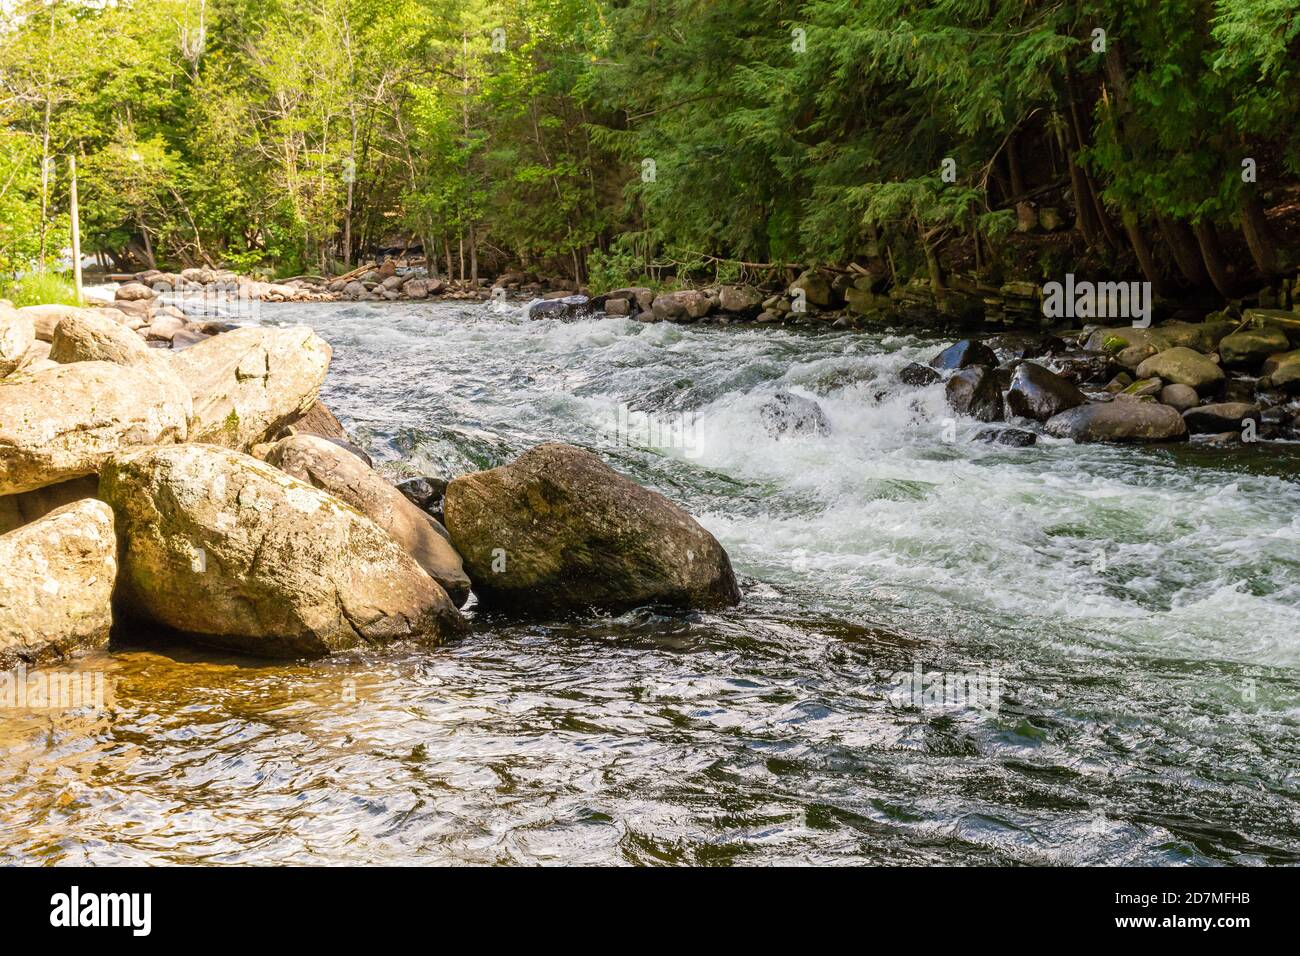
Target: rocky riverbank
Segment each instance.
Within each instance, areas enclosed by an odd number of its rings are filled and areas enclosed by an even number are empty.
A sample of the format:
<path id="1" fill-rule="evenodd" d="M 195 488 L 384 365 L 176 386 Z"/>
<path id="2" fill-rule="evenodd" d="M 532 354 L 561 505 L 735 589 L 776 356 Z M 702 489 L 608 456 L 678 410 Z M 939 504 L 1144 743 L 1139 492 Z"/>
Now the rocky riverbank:
<path id="1" fill-rule="evenodd" d="M 317 397 L 331 359 L 331 346 L 306 327 L 216 329 L 178 350 L 152 348 L 147 326 L 134 326 L 131 310 L 0 305 L 0 667 L 44 662 L 107 643 L 115 622 L 135 618 L 172 632 L 178 639 L 268 657 L 309 657 L 401 640 L 435 643 L 470 631 L 460 607 L 474 590 L 481 604 L 544 613 L 648 604 L 694 607 L 734 604 L 740 598 L 727 555 L 709 533 L 668 500 L 619 476 L 595 456 L 567 445 L 543 445 L 501 469 L 457 477 L 437 500 L 424 481 L 404 492 L 379 477 Z"/>

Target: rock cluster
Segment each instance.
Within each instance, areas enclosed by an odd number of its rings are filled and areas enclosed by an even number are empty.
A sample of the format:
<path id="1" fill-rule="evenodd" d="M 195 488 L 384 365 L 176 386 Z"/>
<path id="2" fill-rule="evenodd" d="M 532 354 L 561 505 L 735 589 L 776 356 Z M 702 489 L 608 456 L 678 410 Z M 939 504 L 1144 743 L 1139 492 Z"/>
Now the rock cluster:
<path id="1" fill-rule="evenodd" d="M 1173 322 L 1155 327 L 1089 327 L 1080 334 L 1074 348 L 1059 340 L 1040 342 L 1037 348 L 990 348 L 990 343 L 964 339 L 936 355 L 929 365 L 947 374 L 946 391 L 953 410 L 988 423 L 1010 417 L 1041 424 L 1047 434 L 1082 442 L 1150 443 L 1186 440 L 1191 435 L 1213 435 L 1218 444 L 1300 437 L 1300 315 L 1277 310 L 1247 309 L 1235 320 L 1216 314 L 1199 323 Z M 929 385 L 912 364 L 898 374 L 906 384 Z M 982 440 L 996 440 L 986 429 Z"/>
<path id="2" fill-rule="evenodd" d="M 266 657 L 311 657 L 402 640 L 437 643 L 469 630 L 459 610 L 474 589 L 482 603 L 544 611 L 658 604 L 685 607 L 726 605 L 740 598 L 727 555 L 712 536 L 671 502 L 615 473 L 592 454 L 564 445 L 543 445 L 504 467 L 443 482 L 425 478 L 398 488 L 380 476 L 317 397 L 332 351 L 311 329 L 249 326 L 210 336 L 182 351 L 158 350 L 109 311 L 50 307 L 16 310 L 0 302 L 0 667 L 49 661 L 107 642 L 115 617 L 139 618 L 184 640 Z M 120 302 L 149 302 L 148 288 L 126 286 Z"/>

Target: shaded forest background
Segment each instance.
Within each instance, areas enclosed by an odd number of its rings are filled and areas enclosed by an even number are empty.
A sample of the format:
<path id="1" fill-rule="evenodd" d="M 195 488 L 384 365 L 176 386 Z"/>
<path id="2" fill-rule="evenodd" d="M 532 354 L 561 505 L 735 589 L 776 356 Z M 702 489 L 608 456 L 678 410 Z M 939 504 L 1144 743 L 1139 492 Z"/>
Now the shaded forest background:
<path id="1" fill-rule="evenodd" d="M 773 265 L 886 260 L 896 276 L 925 276 L 938 286 L 954 268 L 1000 277 L 1056 275 L 1077 265 L 1149 278 L 1160 292 L 1207 288 L 1226 296 L 1253 278 L 1292 271 L 1300 156 L 1300 2 L 1283 0 L 1169 0 L 1078 2 L 1031 0 L 221 0 L 18 0 L 0 21 L 0 274 L 15 274 L 54 260 L 68 242 L 68 155 L 78 156 L 83 246 L 118 269 L 218 264 L 274 276 L 339 274 L 378 247 L 421 245 L 442 273 L 469 280 L 511 268 L 546 271 L 602 287 L 646 277 L 724 277 Z M 1042 206 L 1061 211 L 1061 230 L 1030 241 L 1022 232 Z"/>

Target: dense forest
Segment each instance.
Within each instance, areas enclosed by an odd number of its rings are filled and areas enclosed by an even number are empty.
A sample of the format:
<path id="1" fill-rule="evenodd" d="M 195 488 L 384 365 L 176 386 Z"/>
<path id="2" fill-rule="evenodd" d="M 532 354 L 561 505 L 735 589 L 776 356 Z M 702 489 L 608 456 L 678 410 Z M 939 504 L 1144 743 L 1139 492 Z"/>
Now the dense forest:
<path id="1" fill-rule="evenodd" d="M 1290 245 L 1300 168 L 1300 3 L 1295 0 L 929 0 L 22 0 L 6 5 L 0 35 L 0 274 L 55 259 L 68 241 L 69 156 L 77 156 L 83 247 L 117 269 L 214 264 L 279 276 L 340 273 L 377 247 L 421 246 L 442 273 L 472 280 L 511 267 L 546 270 L 597 286 L 649 275 L 707 276 L 786 263 L 887 261 L 896 276 L 925 276 L 940 290 L 950 269 L 1026 275 L 1056 273 L 1078 262 L 1149 279 L 1158 292 L 1204 288 L 1226 296 L 1247 281 L 1293 269 Z"/>

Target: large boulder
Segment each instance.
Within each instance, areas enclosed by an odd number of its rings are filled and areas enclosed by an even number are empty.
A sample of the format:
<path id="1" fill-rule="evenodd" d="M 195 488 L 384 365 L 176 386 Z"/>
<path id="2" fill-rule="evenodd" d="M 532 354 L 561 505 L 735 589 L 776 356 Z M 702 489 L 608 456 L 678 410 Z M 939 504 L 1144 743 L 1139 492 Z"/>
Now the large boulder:
<path id="1" fill-rule="evenodd" d="M 469 596 L 470 584 L 459 554 L 438 532 L 431 517 L 354 455 L 328 439 L 308 434 L 298 434 L 275 443 L 263 453 L 264 460 L 287 473 L 331 494 L 360 511 L 386 532 L 438 582 L 457 606 L 463 605 Z"/>
<path id="2" fill-rule="evenodd" d="M 932 368 L 943 370 L 956 370 L 974 366 L 996 366 L 998 362 L 997 356 L 989 347 L 978 341 L 969 339 L 960 341 L 941 352 L 932 358 L 929 364 Z"/>
<path id="3" fill-rule="evenodd" d="M 1175 347 L 1160 352 L 1146 359 L 1137 367 L 1136 374 L 1139 379 L 1158 377 L 1166 383 L 1187 385 L 1204 394 L 1218 388 L 1224 382 L 1225 374 L 1219 365 L 1201 353 L 1186 347 Z"/>
<path id="4" fill-rule="evenodd" d="M 1061 413 L 1046 421 L 1046 430 L 1055 437 L 1070 438 L 1078 442 L 1147 443 L 1183 440 L 1187 438 L 1187 429 L 1182 417 L 1176 410 L 1168 406 L 1148 401 L 1113 401 L 1108 403 L 1081 405 Z"/>
<path id="5" fill-rule="evenodd" d="M 27 355 L 35 341 L 34 325 L 31 316 L 23 314 L 6 304 L 0 304 L 0 378 L 4 378 L 19 368 L 27 359 Z"/>
<path id="6" fill-rule="evenodd" d="M 824 435 L 830 433 L 830 424 L 818 402 L 784 391 L 777 391 L 758 411 L 768 433 L 774 437 L 786 435 Z"/>
<path id="7" fill-rule="evenodd" d="M 1044 367 L 1035 363 L 1026 361 L 1019 364 L 1013 373 L 1006 399 L 1011 414 L 1043 422 L 1065 410 L 1084 404 L 1088 399 L 1077 387 Z"/>
<path id="8" fill-rule="evenodd" d="M 1231 368 L 1255 369 L 1270 355 L 1289 349 L 1289 341 L 1285 332 L 1276 326 L 1262 324 L 1257 328 L 1246 328 L 1228 335 L 1220 341 L 1219 350 L 1224 366 Z"/>
<path id="9" fill-rule="evenodd" d="M 690 322 L 706 316 L 712 304 L 710 298 L 702 292 L 694 290 L 682 290 L 674 292 L 663 293 L 655 297 L 651 309 L 654 319 L 660 321 Z"/>
<path id="10" fill-rule="evenodd" d="M 247 451 L 311 409 L 315 403 L 332 355 L 330 346 L 305 325 L 285 328 L 246 327 L 215 336 L 173 356 L 173 364 L 192 392 L 194 421 L 189 439 Z"/>
<path id="11" fill-rule="evenodd" d="M 596 455 L 567 445 L 546 443 L 530 450 L 509 465 L 456 478 L 448 486 L 444 502 L 447 528 L 484 603 L 548 611 L 591 607 L 620 610 L 651 603 L 684 607 L 712 607 L 738 604 L 740 595 L 728 556 L 716 539 L 677 505 L 608 468 Z"/>
<path id="12" fill-rule="evenodd" d="M 995 370 L 979 365 L 963 369 L 948 379 L 945 388 L 947 402 L 956 412 L 973 417 L 981 421 L 988 422 L 1001 420 L 1004 415 L 1003 399 Z"/>
<path id="13" fill-rule="evenodd" d="M 900 369 L 898 373 L 899 380 L 904 384 L 915 387 L 925 387 L 940 381 L 942 377 L 938 372 L 927 366 L 912 362 Z"/>
<path id="14" fill-rule="evenodd" d="M 101 646 L 107 642 L 112 621 L 111 602 L 117 565 L 112 511 L 101 501 L 86 499 L 59 508 L 39 519 L 0 536 L 0 668 L 9 668 L 20 662 L 39 663 L 66 656 L 76 649 Z"/>
<path id="15" fill-rule="evenodd" d="M 122 365 L 134 365 L 163 364 L 155 350 L 148 347 L 140 337 L 122 324 L 99 314 L 86 311 L 65 316 L 56 325 L 51 341 L 49 359 L 61 364 L 90 361 L 104 361 Z"/>
<path id="16" fill-rule="evenodd" d="M 111 459 L 101 473 L 100 494 L 116 515 L 121 558 L 117 597 L 126 610 L 208 643 L 267 657 L 309 657 L 407 638 L 437 641 L 465 631 L 465 623 L 440 586 L 376 524 L 337 498 L 254 458 L 217 446 L 195 444 L 154 448 Z"/>
<path id="17" fill-rule="evenodd" d="M 95 473 L 109 456 L 130 447 L 186 441 L 191 405 L 189 392 L 175 376 L 160 375 L 149 366 L 125 366 L 96 361 L 56 366 L 31 373 L 21 372 L 0 381 L 0 495 L 14 494 Z"/>

